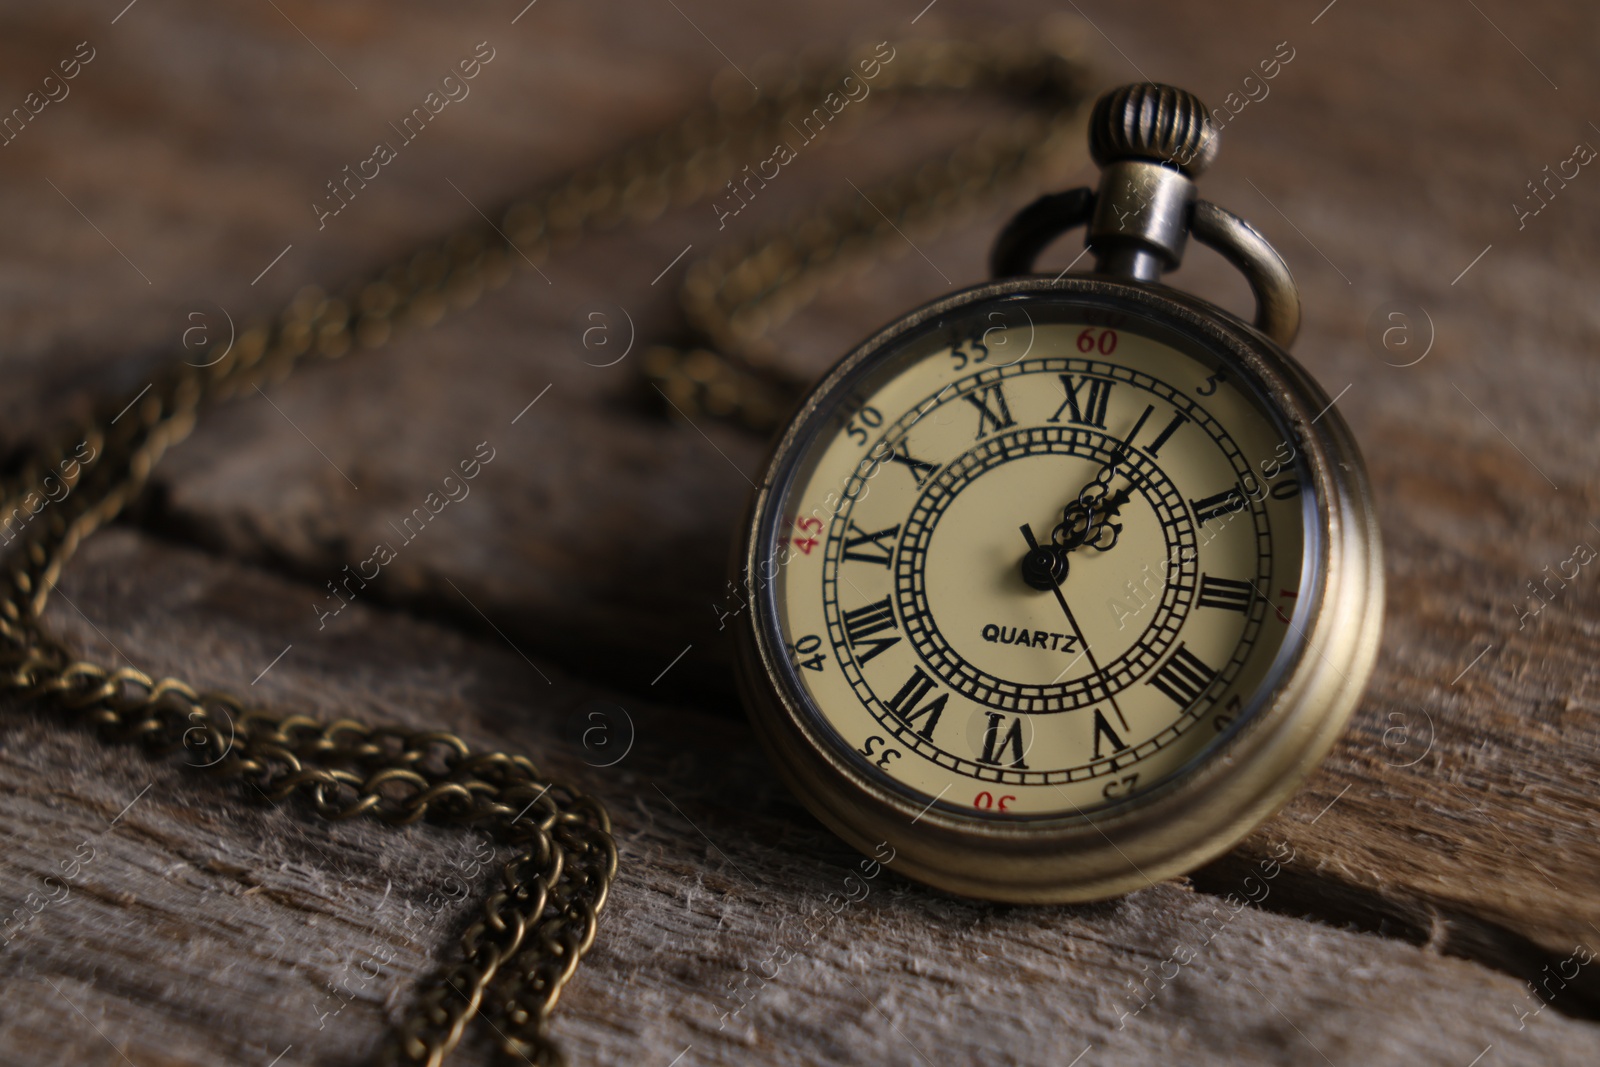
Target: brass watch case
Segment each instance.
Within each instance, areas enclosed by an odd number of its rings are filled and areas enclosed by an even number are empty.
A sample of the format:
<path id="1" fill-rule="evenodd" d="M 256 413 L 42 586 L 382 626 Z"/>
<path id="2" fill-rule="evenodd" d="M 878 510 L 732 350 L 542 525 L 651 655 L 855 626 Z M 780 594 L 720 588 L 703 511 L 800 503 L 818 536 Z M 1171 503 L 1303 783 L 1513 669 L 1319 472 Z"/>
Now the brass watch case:
<path id="1" fill-rule="evenodd" d="M 763 468 L 735 558 L 736 581 L 748 580 L 752 596 L 736 627 L 739 687 L 757 737 L 781 779 L 818 818 L 851 845 L 869 856 L 885 841 L 895 849 L 894 870 L 955 894 L 1003 902 L 1037 904 L 1104 900 L 1185 873 L 1224 853 L 1285 804 L 1337 739 L 1362 694 L 1377 654 L 1384 605 L 1379 535 L 1363 465 L 1351 433 L 1321 388 L 1289 355 L 1242 320 L 1204 301 L 1164 286 L 1095 275 L 1037 276 L 988 283 L 952 294 L 901 318 L 859 346 L 824 376 L 791 417 Z M 1239 383 L 1265 400 L 1297 442 L 1310 483 L 1304 489 L 1306 581 L 1268 686 L 1257 693 L 1217 748 L 1173 777 L 1119 805 L 1082 815 L 1011 817 L 964 813 L 944 804 L 925 805 L 903 789 L 893 788 L 837 738 L 795 683 L 777 623 L 774 582 L 760 577 L 787 479 L 835 402 L 864 369 L 905 335 L 971 304 L 1006 296 L 1074 294 L 1171 325 L 1219 351 Z"/>

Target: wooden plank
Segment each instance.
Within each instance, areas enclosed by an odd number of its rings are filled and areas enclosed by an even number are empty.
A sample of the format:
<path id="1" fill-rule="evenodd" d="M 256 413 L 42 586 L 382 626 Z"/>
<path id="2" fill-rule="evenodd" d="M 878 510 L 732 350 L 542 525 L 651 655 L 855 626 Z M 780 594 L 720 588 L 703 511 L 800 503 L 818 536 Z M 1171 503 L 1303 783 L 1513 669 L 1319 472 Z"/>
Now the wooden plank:
<path id="1" fill-rule="evenodd" d="M 1275 862 L 1215 896 L 1164 884 L 1098 907 L 1008 908 L 957 900 L 915 885 L 843 848 L 770 781 L 741 722 L 616 694 L 427 623 L 354 606 L 339 640 L 317 639 L 299 617 L 306 587 L 123 531 L 96 538 L 62 590 L 86 615 L 60 602 L 49 620 L 79 648 L 211 684 L 258 672 L 290 638 L 294 646 L 249 691 L 276 707 L 459 730 L 471 743 L 523 749 L 607 798 L 616 819 L 622 873 L 597 946 L 565 1000 L 557 1030 L 578 1062 L 658 1061 L 811 1063 L 1050 1062 L 1092 1064 L 1265 1063 L 1410 1061 L 1459 1067 L 1492 1046 L 1507 1062 L 1580 1063 L 1594 1044 L 1594 1026 L 1539 1007 L 1515 979 L 1396 940 L 1330 928 L 1258 910 L 1303 860 L 1279 840 Z M 8 828 L 0 899 L 10 911 L 32 892 L 61 896 L 15 932 L 0 961 L 9 994 L 0 1042 L 26 1062 L 118 1062 L 108 1043 L 137 1064 L 352 1062 L 369 1052 L 470 905 L 439 906 L 428 894 L 470 878 L 485 846 L 449 830 L 306 822 L 300 812 L 248 799 L 173 760 L 154 762 L 43 715 L 11 713 L 0 720 L 0 822 Z M 572 717 L 623 707 L 636 741 L 612 767 L 570 740 Z M 487 1062 L 485 1043 L 476 1039 L 461 1062 Z"/>

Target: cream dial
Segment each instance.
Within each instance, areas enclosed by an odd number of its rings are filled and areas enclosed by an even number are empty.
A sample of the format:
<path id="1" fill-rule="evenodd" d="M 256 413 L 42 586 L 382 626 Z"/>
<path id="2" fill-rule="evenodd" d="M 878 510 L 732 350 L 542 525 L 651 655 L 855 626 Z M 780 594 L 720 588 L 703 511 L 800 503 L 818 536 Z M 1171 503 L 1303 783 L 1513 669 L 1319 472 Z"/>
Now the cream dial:
<path id="1" fill-rule="evenodd" d="M 1137 319 L 1077 311 L 1078 318 L 1037 324 L 1022 313 L 988 311 L 909 340 L 843 399 L 792 469 L 772 550 L 773 601 L 796 687 L 844 753 L 923 803 L 997 818 L 1081 813 L 1128 801 L 1204 758 L 1267 682 L 1288 638 L 1305 568 L 1305 510 L 1295 446 L 1213 355 Z"/>

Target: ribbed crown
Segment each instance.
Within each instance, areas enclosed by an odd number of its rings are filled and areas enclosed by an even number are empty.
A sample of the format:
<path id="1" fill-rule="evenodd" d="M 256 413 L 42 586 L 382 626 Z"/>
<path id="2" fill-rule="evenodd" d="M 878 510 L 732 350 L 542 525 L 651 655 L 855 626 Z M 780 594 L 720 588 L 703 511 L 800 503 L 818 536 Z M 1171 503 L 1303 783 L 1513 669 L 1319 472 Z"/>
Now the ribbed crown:
<path id="1" fill-rule="evenodd" d="M 1154 83 L 1135 83 L 1106 92 L 1096 103 L 1089 122 L 1090 151 L 1097 164 L 1103 166 L 1120 159 L 1145 159 L 1172 166 L 1190 178 L 1197 178 L 1217 156 L 1219 132 L 1207 108 L 1195 95 L 1177 88 Z"/>

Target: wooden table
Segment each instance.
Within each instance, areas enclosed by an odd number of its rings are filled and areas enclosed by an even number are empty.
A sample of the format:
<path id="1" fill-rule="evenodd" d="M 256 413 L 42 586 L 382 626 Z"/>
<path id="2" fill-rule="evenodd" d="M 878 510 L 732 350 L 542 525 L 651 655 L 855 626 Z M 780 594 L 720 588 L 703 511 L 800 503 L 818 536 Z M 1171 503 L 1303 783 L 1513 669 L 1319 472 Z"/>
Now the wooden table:
<path id="1" fill-rule="evenodd" d="M 596 947 L 565 997 L 555 1029 L 576 1063 L 986 1063 L 1591 1064 L 1600 1045 L 1600 925 L 1598 569 L 1569 562 L 1600 546 L 1600 360 L 1600 176 L 1541 183 L 1583 144 L 1600 147 L 1595 9 L 1547 3 L 1137 5 L 1082 1 L 1066 23 L 1104 84 L 1150 76 L 1223 103 L 1262 59 L 1292 51 L 1269 91 L 1230 120 L 1203 194 L 1254 221 L 1295 266 L 1307 309 L 1297 353 L 1337 400 L 1367 452 L 1386 544 L 1389 600 L 1381 662 L 1351 731 L 1295 801 L 1229 856 L 1192 877 L 1092 907 L 1002 908 L 953 899 L 885 874 L 866 899 L 835 916 L 824 902 L 857 860 L 773 781 L 732 697 L 715 611 L 727 546 L 763 441 L 642 404 L 634 364 L 585 366 L 579 324 L 591 309 L 625 308 L 644 336 L 672 328 L 674 285 L 698 255 L 941 150 L 983 118 L 903 109 L 822 145 L 724 234 L 703 202 L 561 252 L 468 312 L 374 352 L 319 366 L 209 414 L 120 527 L 94 538 L 68 570 L 48 620 L 87 656 L 247 694 L 267 707 L 458 731 L 476 746 L 522 751 L 605 799 L 615 819 L 622 871 Z M 721 79 L 770 76 L 762 58 L 1042 20 L 1059 6 L 1039 0 L 902 5 L 593 2 L 248 4 L 66 3 L 0 15 L 0 107 L 19 106 L 66 59 L 77 75 L 0 147 L 4 444 L 25 445 L 100 398 L 135 395 L 190 330 L 274 310 L 306 282 L 335 283 L 671 120 Z M 71 863 L 68 896 L 26 917 L 0 949 L 0 1061 L 8 1063 L 353 1064 L 374 1048 L 473 904 L 424 905 L 486 845 L 445 829 L 318 824 L 30 709 L 0 713 L 0 901 L 9 914 Z M 981 275 L 989 239 L 1014 202 L 915 237 L 918 248 L 828 291 L 781 333 L 794 370 L 813 374 L 890 315 Z M 311 203 L 481 41 L 496 53 L 471 88 L 321 229 Z M 318 622 L 328 585 L 485 440 L 496 455 L 479 480 L 337 617 Z M 1237 309 L 1248 293 L 1214 257 L 1198 253 L 1174 281 Z M 632 739 L 625 758 L 602 769 L 580 738 L 598 720 Z M 489 1062 L 489 1041 L 474 1032 L 457 1062 Z M 1276 857 L 1258 904 L 1233 904 Z"/>

